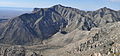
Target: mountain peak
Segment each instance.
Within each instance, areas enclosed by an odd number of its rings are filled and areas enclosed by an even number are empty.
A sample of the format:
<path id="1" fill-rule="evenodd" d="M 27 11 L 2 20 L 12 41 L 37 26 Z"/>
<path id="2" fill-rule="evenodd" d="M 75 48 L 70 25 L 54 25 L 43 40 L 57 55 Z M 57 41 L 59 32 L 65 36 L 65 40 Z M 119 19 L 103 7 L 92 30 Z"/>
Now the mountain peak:
<path id="1" fill-rule="evenodd" d="M 115 11 L 111 9 L 106 7 L 104 7 L 97 10 L 108 11 L 106 10 Z"/>
<path id="2" fill-rule="evenodd" d="M 34 8 L 33 11 L 34 12 L 40 11 L 42 9 L 46 9 L 44 8 Z M 56 4 L 58 5 L 51 6 L 55 8 L 58 7 L 56 8 L 61 7 L 65 7 L 60 4 Z"/>
<path id="3" fill-rule="evenodd" d="M 66 7 L 62 5 L 60 5 L 62 4 L 58 4 L 51 7 Z"/>
<path id="4" fill-rule="evenodd" d="M 104 7 L 102 8 L 104 9 L 108 9 L 110 8 Z"/>
<path id="5" fill-rule="evenodd" d="M 108 10 L 112 10 L 110 8 L 104 7 L 100 9 Z"/>
<path id="6" fill-rule="evenodd" d="M 37 11 L 41 8 L 34 8 L 33 11 Z"/>
<path id="7" fill-rule="evenodd" d="M 56 4 L 58 5 L 53 5 L 56 6 L 64 6 L 60 4 Z"/>

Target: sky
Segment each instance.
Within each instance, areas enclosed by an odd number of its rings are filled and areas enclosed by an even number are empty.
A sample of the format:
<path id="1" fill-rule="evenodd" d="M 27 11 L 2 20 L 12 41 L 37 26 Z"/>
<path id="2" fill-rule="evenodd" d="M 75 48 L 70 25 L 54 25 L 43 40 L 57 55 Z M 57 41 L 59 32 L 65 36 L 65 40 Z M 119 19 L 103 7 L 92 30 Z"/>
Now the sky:
<path id="1" fill-rule="evenodd" d="M 70 7 L 77 8 L 81 10 L 96 10 L 103 7 L 107 7 L 115 10 L 120 10 L 120 0 L 0 0 L 0 7 L 14 7 L 29 8 L 35 8 L 36 7 L 41 8 L 45 8 L 50 7 L 54 5 L 61 4 L 61 5 Z"/>

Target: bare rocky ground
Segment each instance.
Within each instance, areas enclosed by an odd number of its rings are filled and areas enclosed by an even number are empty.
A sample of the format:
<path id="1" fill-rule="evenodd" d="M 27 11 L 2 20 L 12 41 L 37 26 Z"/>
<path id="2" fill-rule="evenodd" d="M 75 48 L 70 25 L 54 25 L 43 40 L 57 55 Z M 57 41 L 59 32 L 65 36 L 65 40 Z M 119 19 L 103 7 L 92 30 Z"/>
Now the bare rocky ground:
<path id="1" fill-rule="evenodd" d="M 48 8 L 35 8 L 33 12 L 34 13 L 20 15 L 20 16 L 3 23 L 0 23 L 0 46 L 0 56 L 119 56 L 120 54 L 120 31 L 120 21 L 119 23 L 120 17 L 120 13 L 119 11 L 115 11 L 105 7 L 95 11 L 87 11 L 87 12 L 76 9 L 75 8 L 67 7 L 60 5 L 55 5 L 55 6 Z"/>
<path id="2" fill-rule="evenodd" d="M 26 46 L 16 45 L 14 46 L 1 44 L 0 50 L 1 56 L 111 56 L 115 55 L 113 56 L 118 56 L 120 52 L 120 43 L 119 38 L 120 40 L 119 35 L 120 35 L 119 31 L 120 27 L 120 22 L 115 22 L 117 23 L 110 23 L 100 28 L 93 28 L 89 31 L 84 31 L 77 29 L 71 32 L 72 33 L 65 34 L 57 33 L 50 39 L 43 41 L 43 44 L 41 45 Z"/>

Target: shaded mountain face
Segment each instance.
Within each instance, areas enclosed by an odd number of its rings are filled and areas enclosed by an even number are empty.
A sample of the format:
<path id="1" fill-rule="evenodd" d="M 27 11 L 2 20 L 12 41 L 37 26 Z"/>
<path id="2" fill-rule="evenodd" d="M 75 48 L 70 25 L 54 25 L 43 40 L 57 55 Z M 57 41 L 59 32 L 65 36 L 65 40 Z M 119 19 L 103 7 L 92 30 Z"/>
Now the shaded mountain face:
<path id="1" fill-rule="evenodd" d="M 1 32 L 0 37 L 0 43 L 9 44 L 28 45 L 26 44 L 30 45 L 29 44 L 42 43 L 43 40 L 46 39 L 50 38 L 51 37 L 58 32 L 65 32 L 66 34 L 71 32 L 76 29 L 83 30 L 89 30 L 87 31 L 91 30 L 91 28 L 95 27 L 99 27 L 103 26 L 108 23 L 116 22 L 120 20 L 120 15 L 119 11 L 115 11 L 111 9 L 105 7 L 95 11 L 84 11 L 69 7 L 67 7 L 60 5 L 57 5 L 53 6 L 49 8 L 34 8 L 33 12 L 31 13 L 27 13 L 19 16 L 12 19 L 10 19 L 10 20 L 5 26 L 3 31 Z"/>
<path id="2" fill-rule="evenodd" d="M 9 19 L 0 19 L 0 34 L 2 34 L 3 30 L 4 32 L 5 26 L 9 21 Z"/>

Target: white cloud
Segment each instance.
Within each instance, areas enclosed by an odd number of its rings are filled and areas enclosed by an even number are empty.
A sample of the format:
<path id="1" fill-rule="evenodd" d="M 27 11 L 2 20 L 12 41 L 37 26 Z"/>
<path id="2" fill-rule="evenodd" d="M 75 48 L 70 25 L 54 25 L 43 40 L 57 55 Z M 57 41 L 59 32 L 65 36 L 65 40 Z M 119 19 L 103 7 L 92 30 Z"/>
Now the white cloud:
<path id="1" fill-rule="evenodd" d="M 108 1 L 115 2 L 120 2 L 120 0 L 110 0 Z"/>

